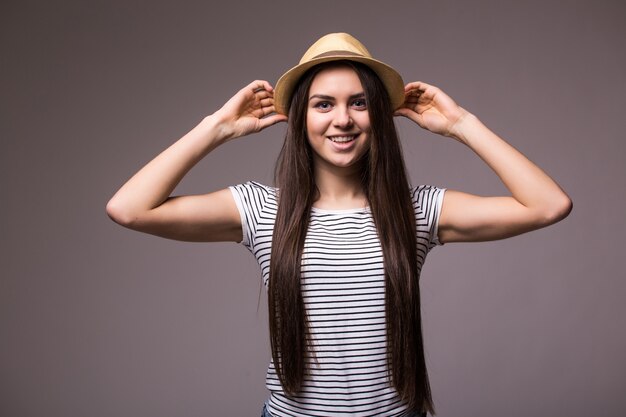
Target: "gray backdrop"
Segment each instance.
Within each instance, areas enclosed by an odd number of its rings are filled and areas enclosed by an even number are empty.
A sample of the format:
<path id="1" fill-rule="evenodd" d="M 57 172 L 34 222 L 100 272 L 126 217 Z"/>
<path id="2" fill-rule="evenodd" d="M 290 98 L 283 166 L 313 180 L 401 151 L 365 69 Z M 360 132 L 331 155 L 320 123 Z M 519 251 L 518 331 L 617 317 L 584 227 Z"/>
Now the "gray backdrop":
<path id="1" fill-rule="evenodd" d="M 330 31 L 348 31 L 364 42 L 375 56 L 395 66 L 407 81 L 420 80 L 436 84 L 551 174 L 573 198 L 574 210 L 566 220 L 552 227 L 500 242 L 446 245 L 431 252 L 422 276 L 426 348 L 435 401 L 440 416 L 626 416 L 626 316 L 624 263 L 626 151 L 624 142 L 626 5 L 620 1 L 307 1 L 225 2 L 75 1 L 58 2 L 4 1 L 0 4 L 1 146 L 0 416 L 48 416 L 257 416 L 266 395 L 264 376 L 269 357 L 264 291 L 254 259 L 240 244 L 185 244 L 129 231 L 109 221 L 104 204 L 129 176 L 254 78 L 274 81 L 297 61 L 311 42 Z M 487 195 L 507 192 L 496 177 L 468 148 L 398 120 L 412 181 Z M 175 193 L 202 193 L 251 179 L 271 184 L 273 164 L 284 134 L 284 124 L 216 149 L 191 172 Z"/>

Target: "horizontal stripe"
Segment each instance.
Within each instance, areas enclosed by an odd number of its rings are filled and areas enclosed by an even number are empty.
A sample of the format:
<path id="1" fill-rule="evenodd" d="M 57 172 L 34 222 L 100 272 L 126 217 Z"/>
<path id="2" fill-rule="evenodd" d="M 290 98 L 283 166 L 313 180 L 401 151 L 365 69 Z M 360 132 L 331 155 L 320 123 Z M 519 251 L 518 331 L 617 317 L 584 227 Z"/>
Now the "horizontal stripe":
<path id="1" fill-rule="evenodd" d="M 301 392 L 292 398 L 285 395 L 276 374 L 273 362 L 268 367 L 266 384 L 271 393 L 267 408 L 274 416 L 349 416 L 353 415 L 392 416 L 405 414 L 406 407 L 390 384 L 390 373 L 387 365 L 385 307 L 385 283 L 383 257 L 374 221 L 369 208 L 328 211 L 313 208 L 310 217 L 302 260 L 302 292 L 310 328 L 307 340 L 311 347 L 305 359 L 308 369 Z M 264 285 L 268 284 L 273 229 L 278 205 L 276 189 L 252 182 L 230 187 L 242 220 L 243 244 L 252 252 L 260 267 Z M 428 252 L 437 244 L 436 227 L 444 190 L 427 185 L 409 189 L 415 211 L 418 270 L 420 270 Z"/>

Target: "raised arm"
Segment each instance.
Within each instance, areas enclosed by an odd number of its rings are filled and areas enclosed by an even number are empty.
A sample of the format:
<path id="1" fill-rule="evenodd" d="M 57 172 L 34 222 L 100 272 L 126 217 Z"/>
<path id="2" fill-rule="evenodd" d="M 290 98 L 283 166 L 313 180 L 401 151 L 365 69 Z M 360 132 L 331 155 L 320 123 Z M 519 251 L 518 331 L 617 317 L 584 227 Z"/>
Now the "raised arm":
<path id="1" fill-rule="evenodd" d="M 107 214 L 116 222 L 131 229 L 172 239 L 190 241 L 240 241 L 242 237 L 241 223 L 238 211 L 230 191 L 226 189 L 207 194 L 173 197 L 169 195 L 190 169 L 215 148 L 229 140 L 255 132 L 286 119 L 283 115 L 274 114 L 273 89 L 267 81 L 254 81 L 242 89 L 219 110 L 201 121 L 197 126 L 147 164 L 125 183 L 106 205 Z"/>
<path id="2" fill-rule="evenodd" d="M 404 105 L 395 113 L 413 120 L 422 127 L 433 132 L 453 138 L 469 147 L 497 174 L 510 192 L 512 196 L 490 197 L 482 197 L 452 190 L 447 191 L 444 197 L 442 211 L 439 223 L 439 239 L 442 243 L 458 241 L 480 241 L 501 239 L 523 233 L 555 223 L 568 215 L 572 207 L 571 201 L 565 192 L 542 170 L 518 151 L 490 130 L 475 116 L 459 106 L 440 89 L 422 82 L 414 82 L 406 85 L 405 90 L 406 99 Z"/>

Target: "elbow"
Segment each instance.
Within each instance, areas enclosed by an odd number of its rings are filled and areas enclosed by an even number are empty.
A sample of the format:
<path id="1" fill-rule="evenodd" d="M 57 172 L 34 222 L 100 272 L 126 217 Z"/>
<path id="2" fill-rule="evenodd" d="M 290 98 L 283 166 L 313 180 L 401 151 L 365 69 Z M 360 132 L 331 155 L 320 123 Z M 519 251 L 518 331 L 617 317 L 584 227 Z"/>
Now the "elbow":
<path id="1" fill-rule="evenodd" d="M 564 192 L 559 198 L 554 200 L 544 214 L 543 219 L 544 225 L 547 226 L 558 222 L 562 220 L 568 216 L 572 210 L 573 206 L 572 201 Z"/>
<path id="2" fill-rule="evenodd" d="M 122 204 L 113 197 L 106 205 L 106 212 L 110 219 L 116 223 L 125 227 L 131 227 L 133 222 L 135 218 Z"/>

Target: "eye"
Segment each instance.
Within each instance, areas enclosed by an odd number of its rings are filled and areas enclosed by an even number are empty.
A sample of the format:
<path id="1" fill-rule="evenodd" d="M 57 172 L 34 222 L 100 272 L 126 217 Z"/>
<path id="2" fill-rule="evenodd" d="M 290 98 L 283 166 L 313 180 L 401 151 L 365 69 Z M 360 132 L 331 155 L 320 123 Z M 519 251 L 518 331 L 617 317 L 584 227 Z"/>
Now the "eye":
<path id="1" fill-rule="evenodd" d="M 363 98 L 357 98 L 352 102 L 352 106 L 353 106 L 359 109 L 364 109 L 367 107 L 366 100 Z"/>
<path id="2" fill-rule="evenodd" d="M 324 111 L 330 110 L 332 106 L 330 102 L 326 101 L 322 101 L 315 103 L 314 108 Z"/>

